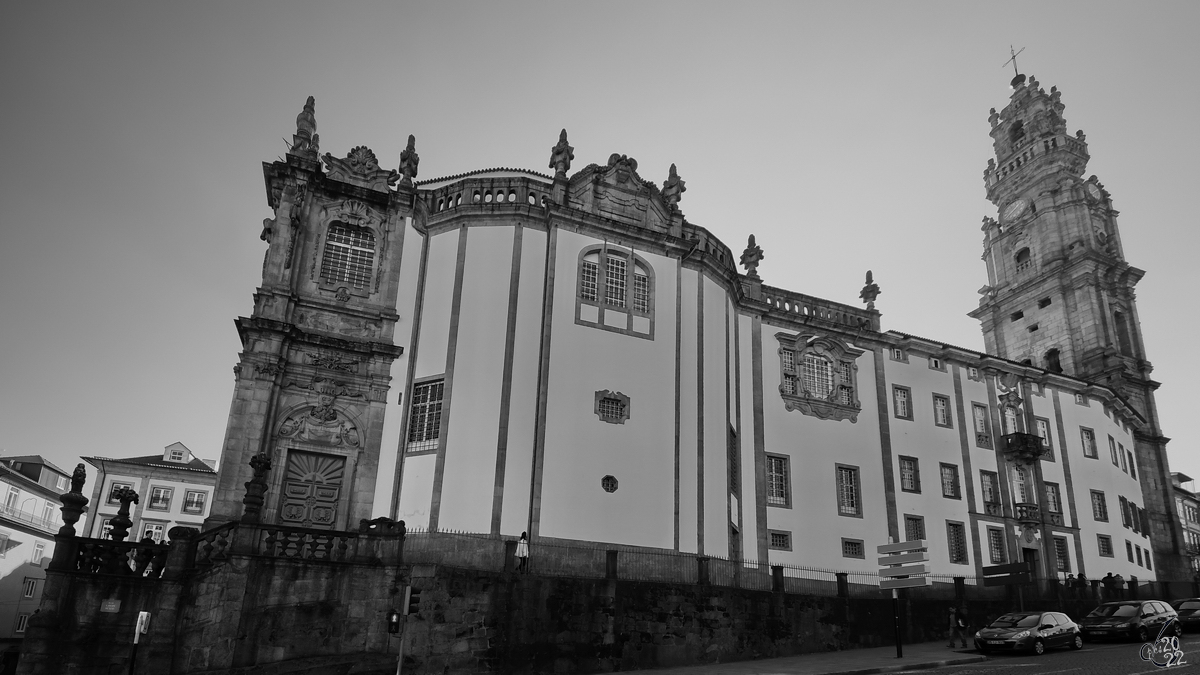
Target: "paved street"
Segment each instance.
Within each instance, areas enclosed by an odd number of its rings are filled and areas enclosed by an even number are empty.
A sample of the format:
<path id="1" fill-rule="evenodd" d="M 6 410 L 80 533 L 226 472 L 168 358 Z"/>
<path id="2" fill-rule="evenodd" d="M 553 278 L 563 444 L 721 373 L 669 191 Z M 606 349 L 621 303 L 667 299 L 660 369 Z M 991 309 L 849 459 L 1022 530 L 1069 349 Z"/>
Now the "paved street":
<path id="1" fill-rule="evenodd" d="M 1161 668 L 1139 658 L 1140 643 L 1088 643 L 1082 651 L 1055 650 L 1038 657 L 1019 655 L 990 656 L 986 662 L 919 671 L 911 670 L 894 672 L 919 672 L 945 675 L 1148 675 L 1152 673 L 1175 674 L 1200 674 L 1200 636 L 1188 634 L 1181 641 L 1181 648 L 1184 653 L 1184 665 L 1168 668 Z"/>

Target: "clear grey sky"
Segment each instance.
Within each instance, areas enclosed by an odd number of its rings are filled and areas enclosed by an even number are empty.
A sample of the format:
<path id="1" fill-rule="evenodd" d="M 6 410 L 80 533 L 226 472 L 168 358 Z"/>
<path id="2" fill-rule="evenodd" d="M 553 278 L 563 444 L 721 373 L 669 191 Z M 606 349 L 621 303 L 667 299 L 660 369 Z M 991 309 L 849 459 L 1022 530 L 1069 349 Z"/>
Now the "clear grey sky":
<path id="1" fill-rule="evenodd" d="M 768 284 L 854 304 L 866 269 L 874 269 L 884 327 L 982 350 L 979 325 L 967 316 L 986 281 L 979 223 L 996 209 L 985 200 L 982 173 L 991 154 L 987 110 L 1007 104 L 1012 69 L 1001 68 L 1014 44 L 1022 71 L 1062 90 L 1068 128 L 1085 130 L 1093 157 L 1089 168 L 1113 194 L 1128 262 L 1147 271 L 1137 297 L 1145 343 L 1161 387 L 1157 397 L 1174 469 L 1200 477 L 1192 388 L 1200 379 L 1191 296 L 1198 251 L 1195 117 L 1200 108 L 1200 3 L 1023 2 L 599 3 L 9 2 L 0 21 L 0 131 L 6 156 L 0 164 L 0 454 L 42 454 L 69 471 L 81 455 L 130 456 L 156 453 L 178 440 L 204 458 L 220 455 L 239 347 L 233 319 L 250 312 L 265 245 L 258 237 L 267 208 L 260 164 L 281 156 L 306 96 L 314 95 L 322 151 L 341 157 L 353 146 L 367 144 L 392 169 L 409 133 L 416 135 L 422 179 L 501 165 L 544 172 L 560 128 L 567 127 L 579 169 L 616 151 L 637 158 L 642 177 L 661 183 L 673 162 L 688 185 L 680 205 L 689 220 L 714 232 L 737 252 L 753 232 L 767 256 L 759 270 Z"/>

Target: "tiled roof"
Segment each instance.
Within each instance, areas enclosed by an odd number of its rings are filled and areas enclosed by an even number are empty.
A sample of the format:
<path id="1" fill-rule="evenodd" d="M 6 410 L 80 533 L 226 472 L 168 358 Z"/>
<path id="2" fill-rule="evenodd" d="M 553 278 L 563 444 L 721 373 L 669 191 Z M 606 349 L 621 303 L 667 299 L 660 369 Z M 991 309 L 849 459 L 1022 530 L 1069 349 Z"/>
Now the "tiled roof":
<path id="1" fill-rule="evenodd" d="M 122 458 L 92 457 L 82 457 L 86 461 L 92 462 L 92 460 L 136 465 L 159 468 L 200 472 L 205 473 L 217 473 L 214 469 L 198 458 L 194 458 L 186 464 L 165 462 L 160 454 L 142 457 Z"/>
<path id="2" fill-rule="evenodd" d="M 44 465 L 66 476 L 70 476 L 71 473 L 63 470 L 39 455 L 23 455 L 25 456 L 6 457 L 0 458 L 6 462 L 16 462 L 40 464 Z"/>

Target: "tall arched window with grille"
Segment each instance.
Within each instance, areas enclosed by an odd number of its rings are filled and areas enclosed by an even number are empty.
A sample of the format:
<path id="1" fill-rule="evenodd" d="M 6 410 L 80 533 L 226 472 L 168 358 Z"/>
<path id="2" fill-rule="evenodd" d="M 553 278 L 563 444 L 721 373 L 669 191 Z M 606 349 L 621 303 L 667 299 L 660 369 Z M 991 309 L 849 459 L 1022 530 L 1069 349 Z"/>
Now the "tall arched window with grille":
<path id="1" fill-rule="evenodd" d="M 580 252 L 577 285 L 577 323 L 617 332 L 653 339 L 654 311 L 654 273 L 649 263 L 632 251 L 611 245 L 598 245 L 585 248 Z"/>
<path id="2" fill-rule="evenodd" d="M 322 282 L 330 284 L 339 284 L 344 283 L 357 289 L 366 289 L 370 284 L 375 254 L 375 238 L 372 232 L 368 229 L 334 221 L 328 228 L 322 260 L 320 275 Z"/>

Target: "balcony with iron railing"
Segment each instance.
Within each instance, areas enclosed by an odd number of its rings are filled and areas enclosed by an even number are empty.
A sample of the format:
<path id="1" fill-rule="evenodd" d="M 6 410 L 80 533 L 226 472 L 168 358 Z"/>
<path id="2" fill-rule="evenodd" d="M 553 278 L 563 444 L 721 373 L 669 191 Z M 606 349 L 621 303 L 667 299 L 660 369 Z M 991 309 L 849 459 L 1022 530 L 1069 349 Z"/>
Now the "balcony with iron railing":
<path id="1" fill-rule="evenodd" d="M 0 504 L 0 520 L 5 518 L 31 525 L 52 534 L 57 531 L 60 524 L 55 520 L 37 516 L 32 513 L 20 510 L 15 507 L 3 504 Z"/>

